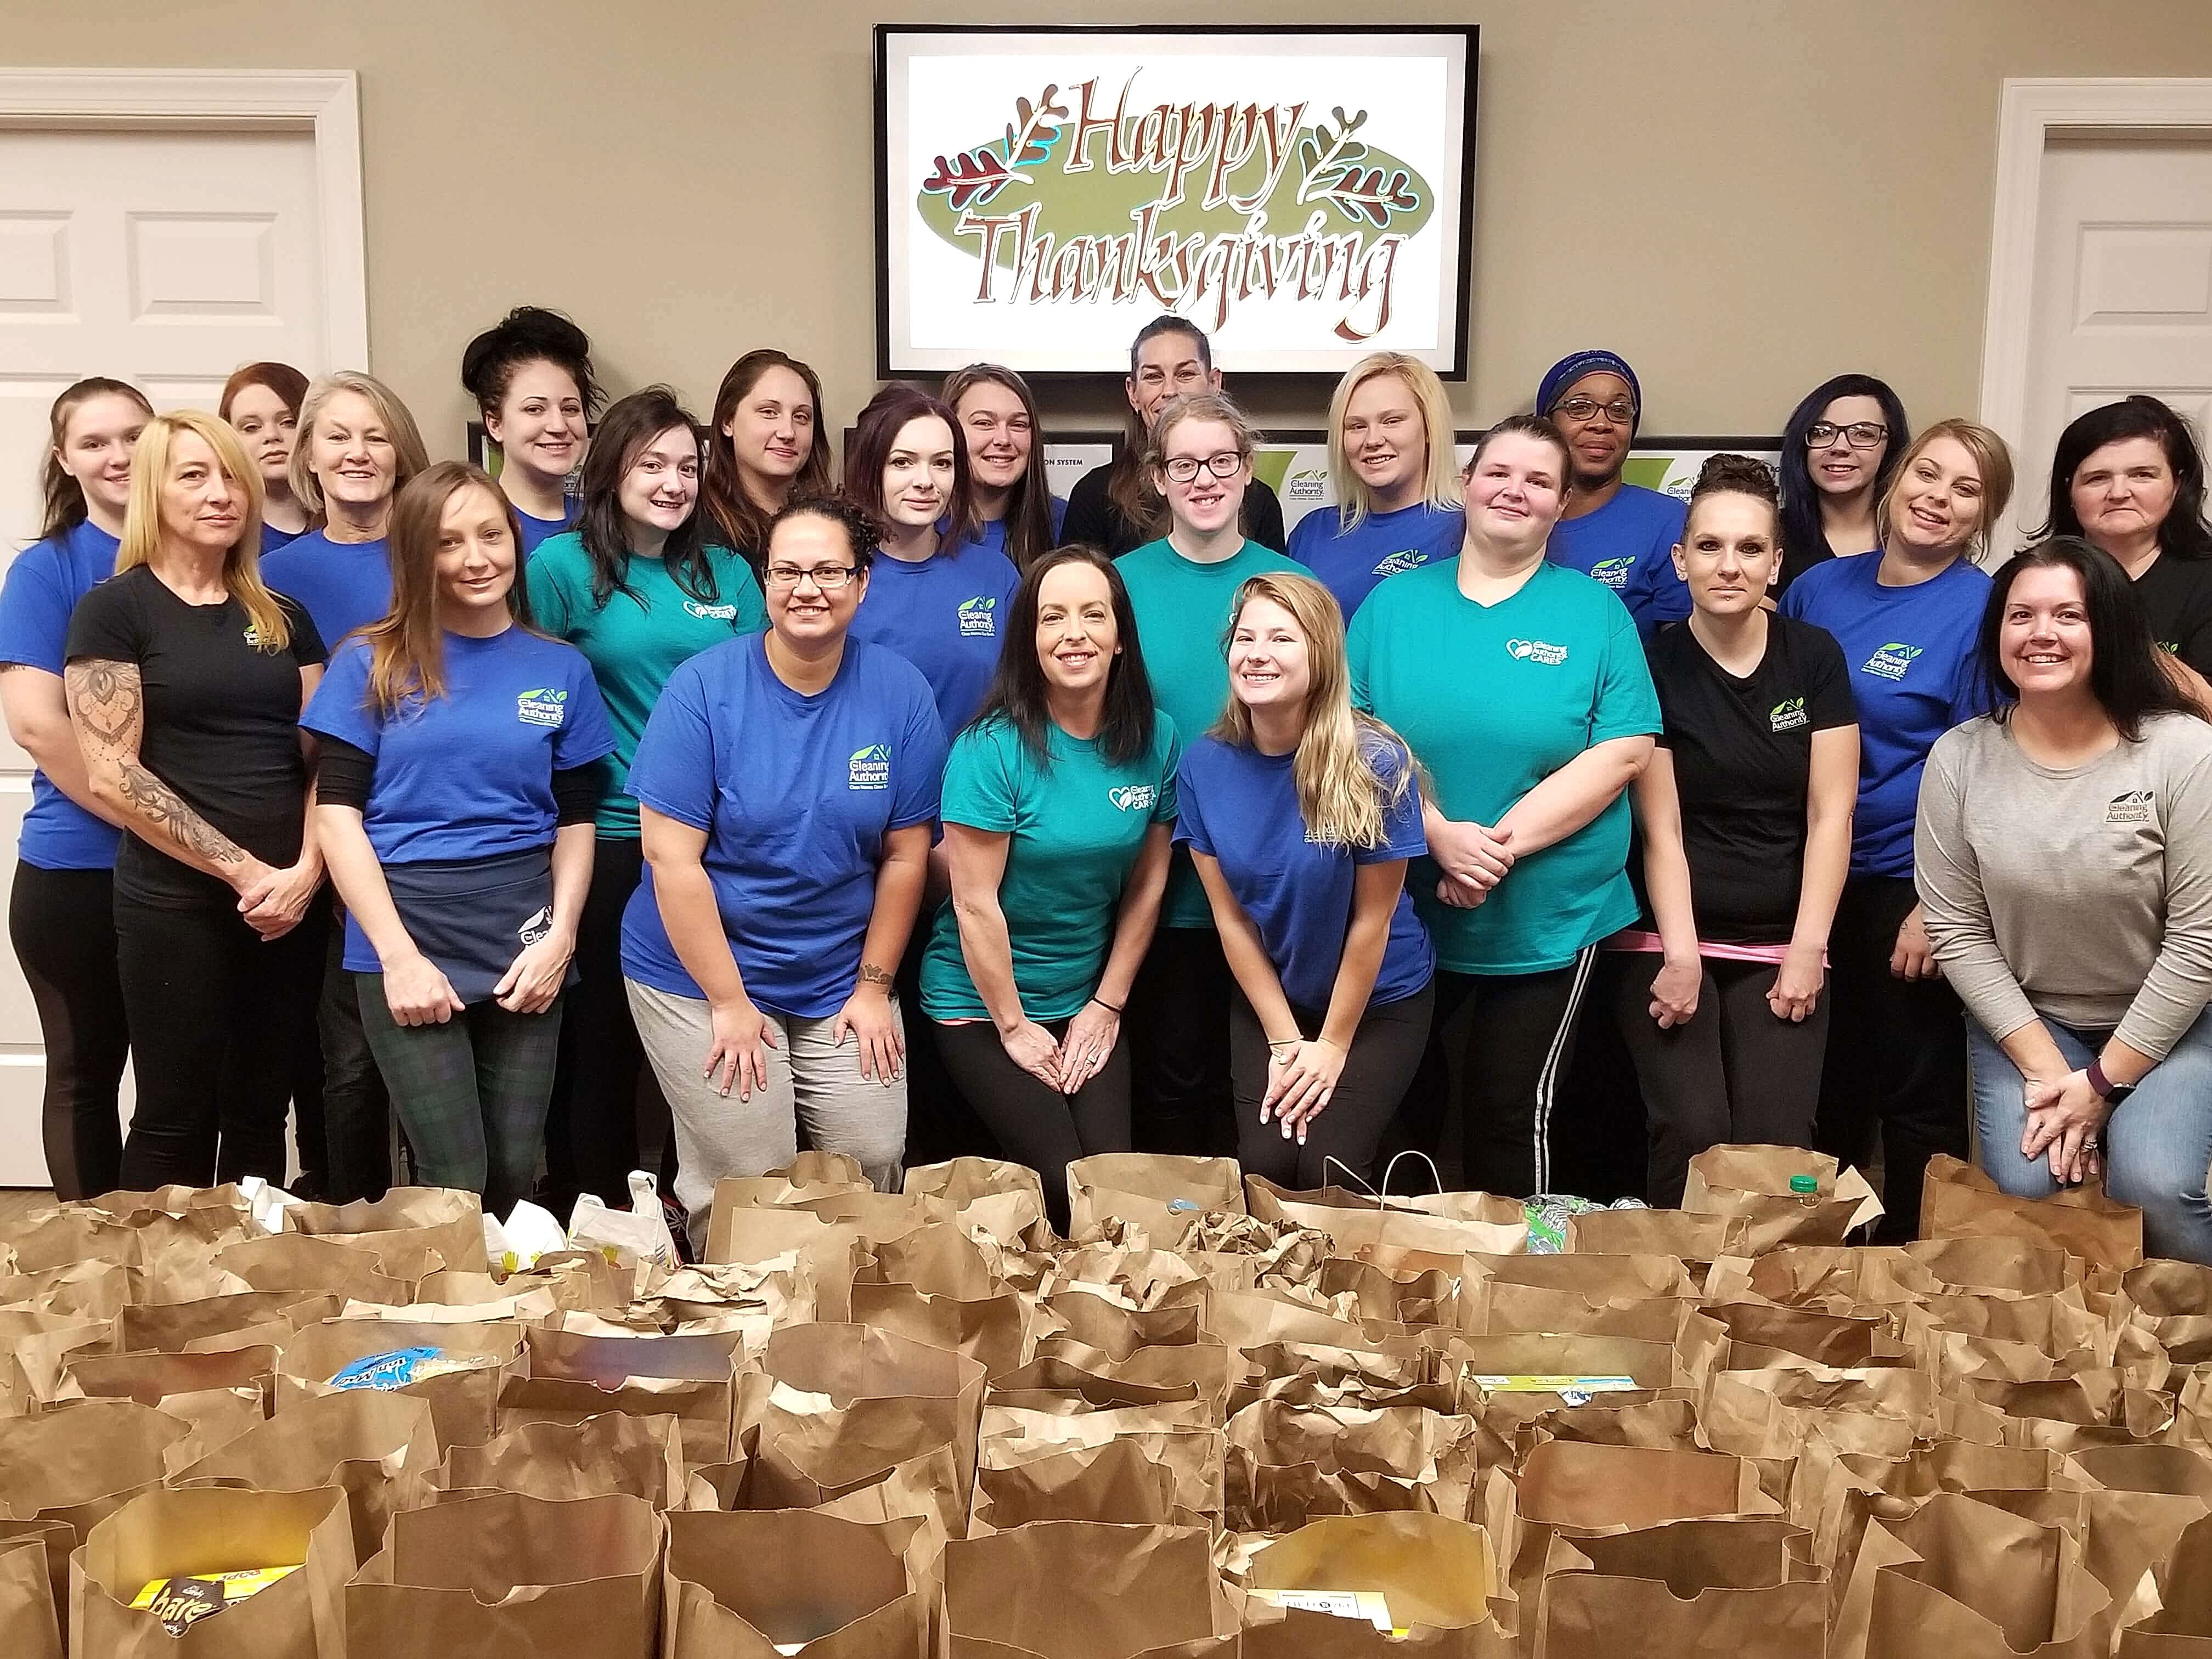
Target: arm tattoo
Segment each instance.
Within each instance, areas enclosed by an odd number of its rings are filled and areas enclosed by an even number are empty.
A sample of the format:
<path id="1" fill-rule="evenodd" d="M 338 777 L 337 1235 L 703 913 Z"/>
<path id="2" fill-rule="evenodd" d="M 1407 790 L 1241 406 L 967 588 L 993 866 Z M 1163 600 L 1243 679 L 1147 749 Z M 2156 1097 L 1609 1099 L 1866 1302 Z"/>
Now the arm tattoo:
<path id="1" fill-rule="evenodd" d="M 143 717 L 143 690 L 138 666 L 125 660 L 89 659 L 69 663 L 64 676 L 68 702 L 89 764 L 95 772 L 109 768 L 126 813 L 155 835 L 146 839 L 166 838 L 185 850 L 215 864 L 241 864 L 248 855 L 228 837 L 205 821 L 184 799 L 147 769 L 137 756 Z"/>
<path id="2" fill-rule="evenodd" d="M 135 814 L 164 832 L 179 844 L 213 862 L 222 864 L 241 863 L 247 854 L 231 840 L 201 817 L 183 799 L 134 758 L 121 764 L 121 793 Z"/>
<path id="3" fill-rule="evenodd" d="M 894 984 L 894 975 L 878 965 L 863 961 L 859 969 L 857 977 L 860 983 L 878 985 L 888 990 Z"/>

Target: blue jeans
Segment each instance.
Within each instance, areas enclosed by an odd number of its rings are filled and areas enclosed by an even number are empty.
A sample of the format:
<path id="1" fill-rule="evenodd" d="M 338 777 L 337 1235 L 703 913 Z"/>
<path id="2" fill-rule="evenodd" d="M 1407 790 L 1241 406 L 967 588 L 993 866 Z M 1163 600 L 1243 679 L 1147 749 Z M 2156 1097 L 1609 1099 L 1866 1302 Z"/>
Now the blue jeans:
<path id="1" fill-rule="evenodd" d="M 2212 1266 L 2212 1204 L 2207 1197 L 2208 1165 L 2212 1165 L 2212 1010 L 2206 1011 L 2179 1039 L 2166 1057 L 2113 1113 L 2106 1129 L 2106 1181 L 2111 1196 L 2142 1210 L 2146 1254 Z M 1980 1164 L 2005 1193 L 2033 1199 L 2057 1192 L 2046 1157 L 2027 1161 L 2019 1151 L 2026 1119 L 2022 1075 L 1996 1042 L 1969 1015 L 1966 1019 Z M 2045 1016 L 2041 1019 L 2071 1068 L 2085 1068 L 2099 1048 L 2081 1032 Z"/>

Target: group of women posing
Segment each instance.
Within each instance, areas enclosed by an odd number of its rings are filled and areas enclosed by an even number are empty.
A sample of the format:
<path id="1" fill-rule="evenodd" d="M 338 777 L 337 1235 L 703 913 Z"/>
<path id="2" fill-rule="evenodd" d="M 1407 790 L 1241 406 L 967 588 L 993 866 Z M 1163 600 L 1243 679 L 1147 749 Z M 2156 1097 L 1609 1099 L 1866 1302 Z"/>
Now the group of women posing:
<path id="1" fill-rule="evenodd" d="M 463 365 L 503 471 L 430 462 L 405 406 L 369 376 L 241 369 L 219 413 L 157 416 L 123 382 L 82 381 L 55 404 L 46 538 L 19 557 L 0 596 L 0 702 L 40 769 L 9 917 L 48 1037 L 48 1161 L 65 1194 L 281 1172 L 289 1098 L 307 1185 L 348 1199 L 388 1183 L 387 1091 L 422 1181 L 518 1196 L 614 1198 L 653 1139 L 700 1231 L 716 1178 L 775 1167 L 802 1144 L 849 1152 L 885 1184 L 910 1152 L 996 1151 L 1048 1172 L 1090 1152 L 1234 1150 L 1249 1170 L 1299 1187 L 1367 1178 L 1386 1139 L 1431 1140 L 1456 1098 L 1467 1185 L 1517 1194 L 1561 1188 L 1607 1120 L 1567 1089 L 1578 1027 L 1617 1031 L 1641 1086 L 1649 1198 L 1675 1202 L 1692 1154 L 1728 1139 L 1885 1152 L 1890 1232 L 1910 1234 L 1927 1156 L 1966 1150 L 1969 1053 L 1986 1161 L 2011 1185 L 2080 1178 L 2104 1150 L 2164 1252 L 2212 1261 L 2212 1082 L 2188 1083 L 2211 975 L 2191 862 L 2212 601 L 2199 455 L 2180 420 L 2147 398 L 2084 416 L 2061 441 L 2048 542 L 1991 580 L 1979 568 L 2011 489 L 2002 442 L 1963 420 L 1909 434 L 1893 393 L 1858 375 L 1818 388 L 1791 420 L 1781 475 L 1735 456 L 1706 465 L 1659 577 L 1620 591 L 1660 509 L 1615 501 L 1642 392 L 1617 357 L 1578 353 L 1457 469 L 1443 388 L 1417 362 L 1381 354 L 1346 376 L 1330 411 L 1338 501 L 1288 538 L 1201 332 L 1163 318 L 1132 348 L 1130 445 L 1064 507 L 1048 494 L 1035 402 L 1011 371 L 976 365 L 932 394 L 890 386 L 860 414 L 835 495 L 817 378 L 780 351 L 741 357 L 702 424 L 661 386 L 604 402 L 574 325 L 526 307 L 471 344 Z M 128 1043 L 139 1102 L 123 1146 L 113 1099 Z"/>

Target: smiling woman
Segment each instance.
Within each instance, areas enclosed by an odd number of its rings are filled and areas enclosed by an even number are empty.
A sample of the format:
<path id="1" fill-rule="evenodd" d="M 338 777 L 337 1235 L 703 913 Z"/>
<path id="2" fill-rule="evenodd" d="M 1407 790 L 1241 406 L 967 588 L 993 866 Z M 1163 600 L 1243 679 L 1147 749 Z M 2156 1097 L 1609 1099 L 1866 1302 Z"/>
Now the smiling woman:
<path id="1" fill-rule="evenodd" d="M 478 403 L 488 436 L 501 447 L 501 486 L 516 511 L 526 559 L 542 542 L 573 523 L 576 509 L 567 494 L 568 480 L 583 461 L 589 439 L 589 424 L 603 398 L 592 375 L 588 337 L 568 319 L 541 307 L 516 307 L 499 325 L 471 339 L 463 356 L 461 382 Z"/>

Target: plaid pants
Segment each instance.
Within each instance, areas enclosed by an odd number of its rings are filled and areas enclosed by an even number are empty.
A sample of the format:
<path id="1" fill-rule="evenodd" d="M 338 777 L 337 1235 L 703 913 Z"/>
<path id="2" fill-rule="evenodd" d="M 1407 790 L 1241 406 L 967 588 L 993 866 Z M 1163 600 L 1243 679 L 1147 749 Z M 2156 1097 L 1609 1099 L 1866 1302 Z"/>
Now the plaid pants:
<path id="1" fill-rule="evenodd" d="M 531 1194 L 544 1142 L 544 1130 L 557 1054 L 562 1001 L 539 1014 L 515 1014 L 487 1000 L 440 1024 L 401 1028 L 392 1018 L 380 973 L 353 975 L 368 1041 L 416 1156 L 417 1178 L 423 1185 L 451 1187 L 480 1193 L 487 1212 L 504 1217 L 516 1201 Z"/>

